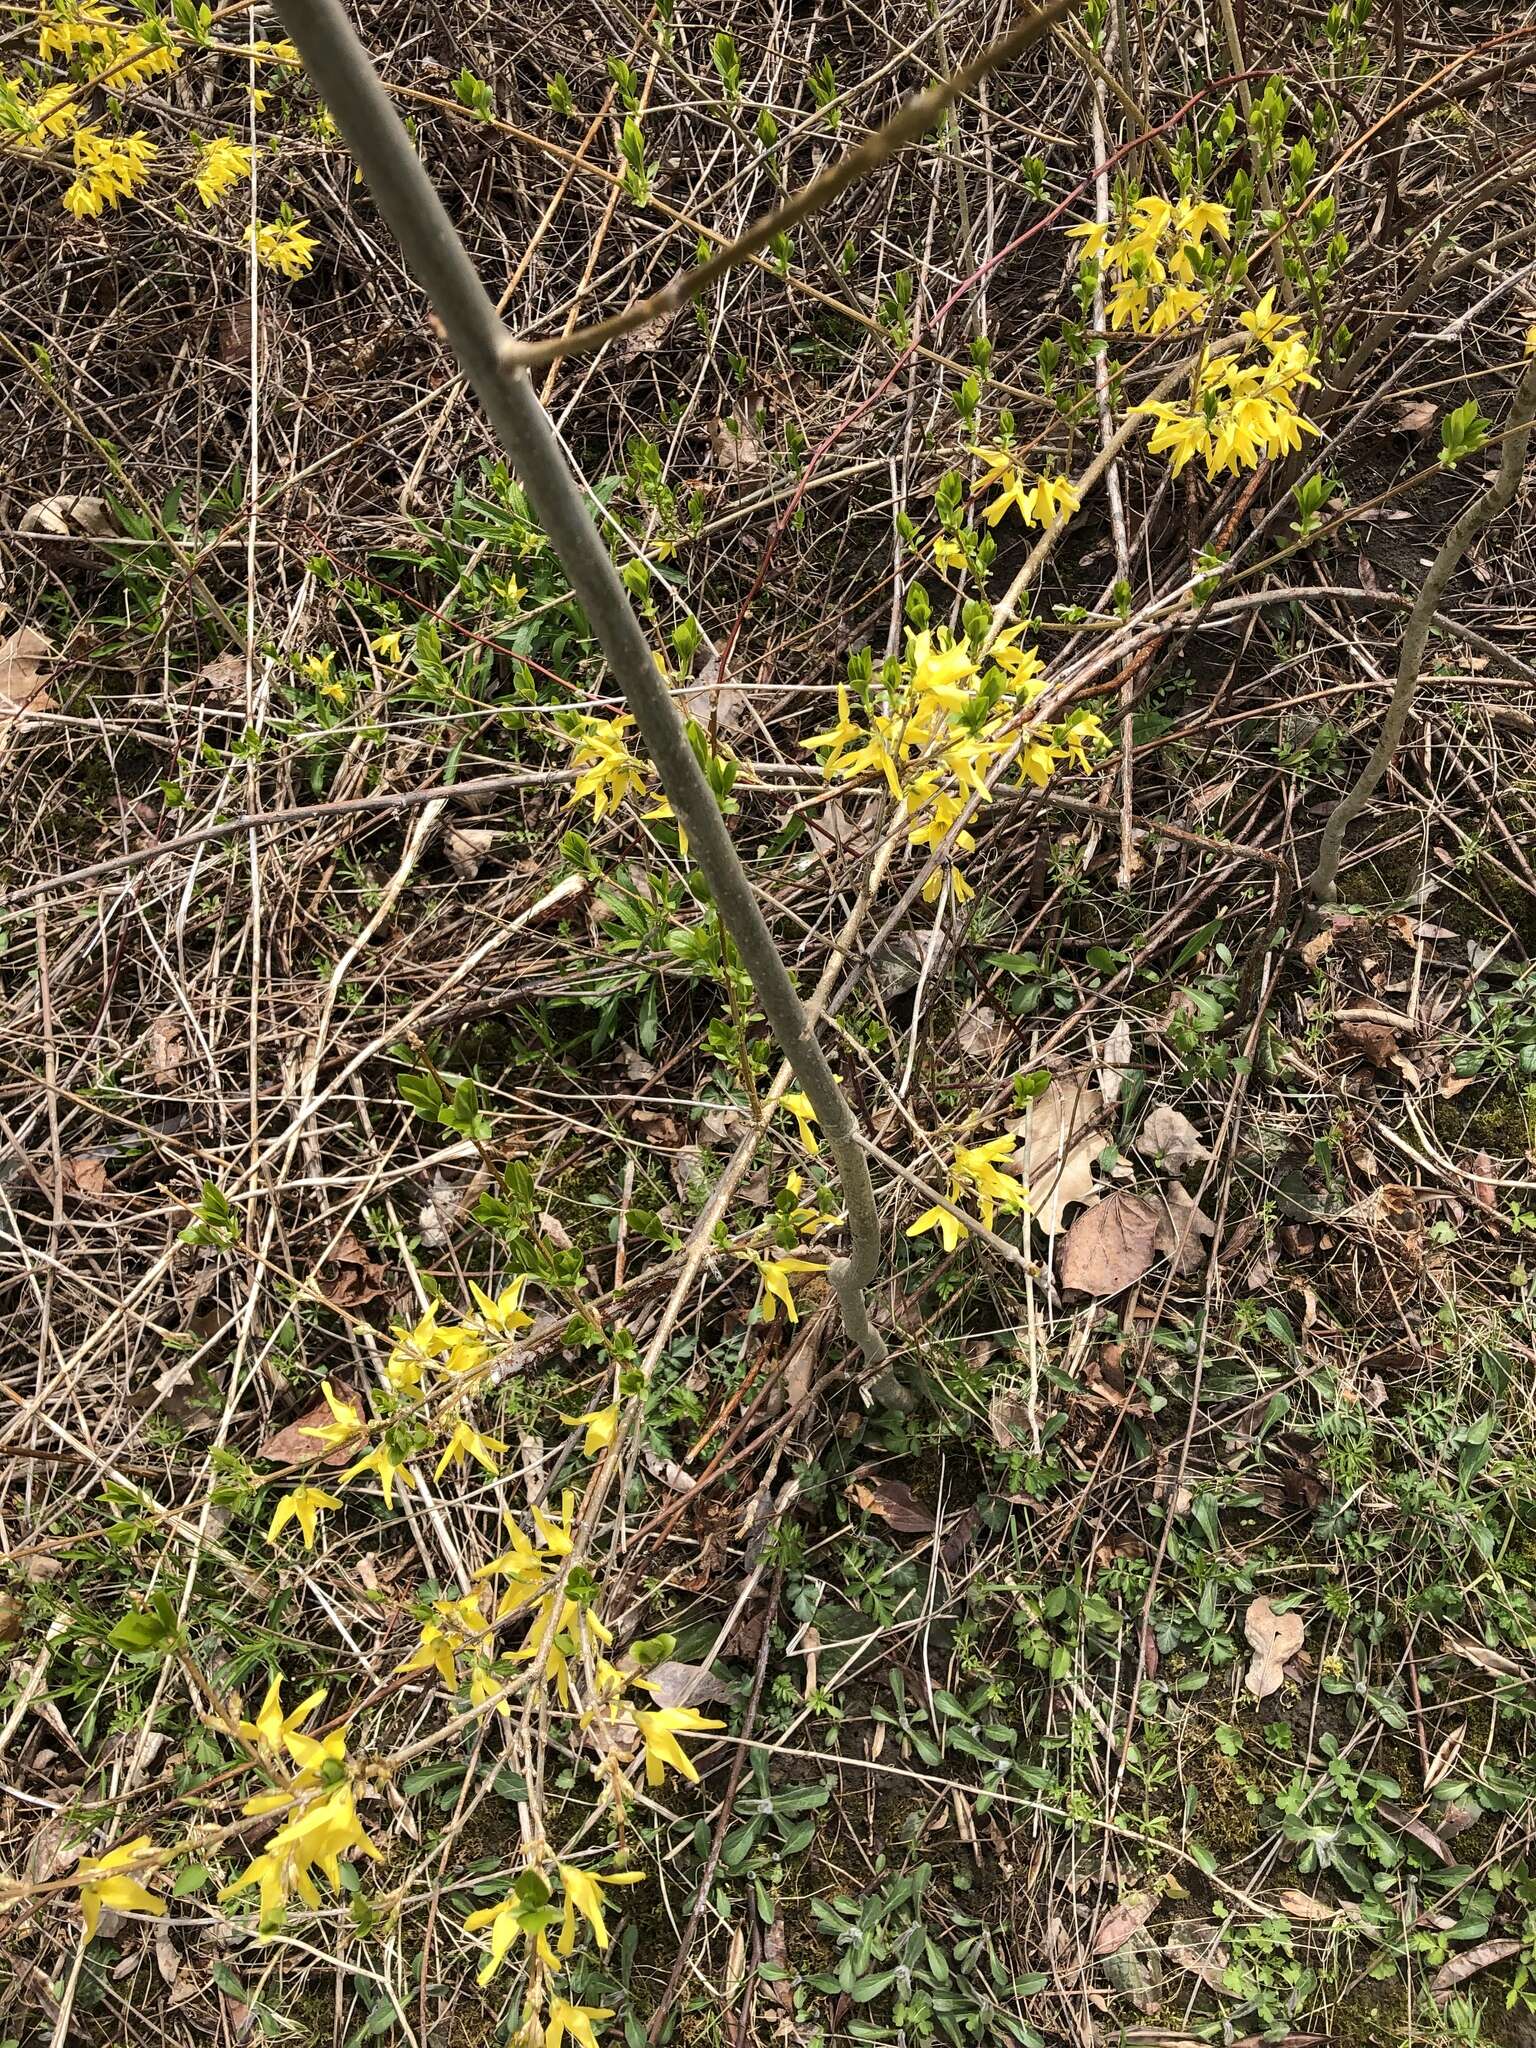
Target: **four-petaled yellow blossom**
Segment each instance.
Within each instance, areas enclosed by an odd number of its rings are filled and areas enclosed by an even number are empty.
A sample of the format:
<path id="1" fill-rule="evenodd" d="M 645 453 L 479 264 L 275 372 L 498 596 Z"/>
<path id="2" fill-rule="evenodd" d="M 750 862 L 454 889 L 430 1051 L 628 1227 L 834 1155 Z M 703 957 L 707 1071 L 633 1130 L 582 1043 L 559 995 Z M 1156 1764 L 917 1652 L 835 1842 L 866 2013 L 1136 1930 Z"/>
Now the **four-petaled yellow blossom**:
<path id="1" fill-rule="evenodd" d="M 679 1734 L 712 1731 L 725 1727 L 726 1722 L 707 1718 L 691 1707 L 667 1707 L 645 1710 L 630 1706 L 627 1715 L 638 1731 L 643 1745 L 647 1783 L 654 1788 L 664 1782 L 666 1767 L 674 1769 L 691 1782 L 698 1782 L 698 1771 L 677 1740 Z"/>
<path id="2" fill-rule="evenodd" d="M 517 1278 L 494 1299 L 471 1279 L 468 1290 L 473 1294 L 483 1327 L 497 1337 L 509 1337 L 516 1331 L 530 1327 L 532 1319 L 522 1304 L 522 1290 L 528 1286 L 528 1274 L 519 1274 Z"/>
<path id="3" fill-rule="evenodd" d="M 284 1714 L 281 1702 L 282 1677 L 280 1673 L 272 1677 L 262 1705 L 253 1721 L 239 1720 L 236 1731 L 242 1740 L 252 1747 L 262 1743 L 273 1753 L 281 1755 L 326 1696 L 324 1688 L 316 1689 L 288 1714 Z"/>
<path id="4" fill-rule="evenodd" d="M 494 1576 L 510 1582 L 499 1598 L 495 1618 L 500 1621 L 519 1611 L 537 1599 L 550 1573 L 549 1560 L 544 1551 L 532 1543 L 511 1517 L 506 1517 L 512 1547 L 475 1573 L 476 1580 Z"/>
<path id="5" fill-rule="evenodd" d="M 543 2048 L 561 2048 L 567 2033 L 580 2048 L 598 2048 L 594 2026 L 614 2016 L 614 2009 L 603 2008 L 574 2004 L 558 1996 L 551 1999 L 544 2025 Z"/>
<path id="6" fill-rule="evenodd" d="M 584 1427 L 586 1432 L 583 1445 L 583 1455 L 593 1457 L 615 1440 L 620 1413 L 620 1404 L 615 1402 L 605 1407 L 574 1415 L 561 1414 L 560 1420 L 569 1427 Z"/>
<path id="7" fill-rule="evenodd" d="M 935 536 L 932 545 L 932 553 L 936 567 L 942 572 L 962 570 L 968 565 L 964 547 L 947 532 L 942 531 Z"/>
<path id="8" fill-rule="evenodd" d="M 809 1097 L 802 1092 L 789 1091 L 780 1098 L 780 1106 L 794 1118 L 798 1127 L 800 1142 L 807 1153 L 813 1157 L 820 1155 L 820 1144 L 812 1127 L 817 1119 L 816 1111 Z"/>
<path id="9" fill-rule="evenodd" d="M 569 1669 L 572 1659 L 580 1661 L 586 1637 L 605 1647 L 613 1641 L 612 1633 L 590 1607 L 570 1597 L 548 1594 L 539 1601 L 525 1644 L 511 1654 L 512 1662 L 533 1662 L 538 1677 L 554 1688 L 563 1707 L 571 1706 Z"/>
<path id="10" fill-rule="evenodd" d="M 440 1619 L 423 1624 L 417 1647 L 395 1668 L 398 1674 L 435 1670 L 444 1685 L 455 1689 L 458 1683 L 457 1656 L 477 1654 L 492 1630 L 481 1609 L 479 1595 L 472 1593 L 455 1600 L 434 1602 L 434 1612 Z"/>
<path id="11" fill-rule="evenodd" d="M 549 1972 L 558 1972 L 562 1967 L 548 1941 L 547 1930 L 559 1915 L 549 1904 L 549 1888 L 536 1871 L 525 1871 L 516 1889 L 498 1904 L 469 1913 L 463 1924 L 467 1933 L 491 1928 L 490 1955 L 476 1977 L 479 1984 L 484 1987 L 498 1971 L 519 1935 L 527 1939 L 536 1958 Z"/>
<path id="12" fill-rule="evenodd" d="M 230 136 L 209 140 L 201 148 L 189 179 L 205 207 L 213 209 L 242 182 L 249 179 L 252 162 L 251 146 L 238 143 Z"/>
<path id="13" fill-rule="evenodd" d="M 824 1273 L 828 1270 L 825 1264 L 780 1253 L 773 1256 L 753 1255 L 762 1280 L 763 1290 L 761 1313 L 764 1323 L 774 1322 L 780 1303 L 784 1308 L 787 1319 L 791 1324 L 799 1322 L 799 1313 L 791 1288 L 791 1275 L 811 1273 Z"/>
<path id="14" fill-rule="evenodd" d="M 350 1403 L 337 1397 L 329 1381 L 323 1380 L 321 1386 L 321 1392 L 333 1418 L 332 1422 L 318 1427 L 310 1426 L 301 1427 L 299 1434 L 319 1440 L 333 1449 L 352 1441 L 366 1432 L 366 1426 L 359 1410 Z"/>
<path id="15" fill-rule="evenodd" d="M 864 730 L 851 716 L 849 695 L 846 686 L 838 685 L 836 695 L 838 716 L 835 726 L 802 742 L 808 750 L 830 749 L 822 768 L 828 776 L 835 774 L 846 753 L 855 742 L 865 737 Z"/>
<path id="16" fill-rule="evenodd" d="M 258 263 L 263 267 L 280 273 L 291 280 L 302 278 L 311 269 L 317 241 L 306 233 L 309 223 L 307 218 L 299 218 L 252 224 L 246 234 L 253 247 Z"/>
<path id="17" fill-rule="evenodd" d="M 302 1485 L 281 1496 L 277 1503 L 267 1531 L 267 1541 L 273 1545 L 290 1520 L 297 1520 L 302 1534 L 304 1549 L 313 1549 L 319 1511 L 338 1507 L 342 1504 L 337 1497 L 317 1487 Z"/>
<path id="18" fill-rule="evenodd" d="M 122 1912 L 141 1912 L 163 1916 L 167 1906 L 130 1873 L 141 1866 L 157 1867 L 158 1858 L 148 1834 L 108 1851 L 101 1857 L 82 1860 L 72 1872 L 72 1881 L 80 1885 L 80 1901 L 87 1943 L 94 1937 L 103 1907 Z"/>
<path id="19" fill-rule="evenodd" d="M 573 714 L 567 725 L 567 740 L 572 749 L 570 765 L 579 771 L 569 801 L 591 800 L 595 819 L 599 819 L 630 795 L 642 795 L 646 786 L 645 772 L 629 751 L 626 735 L 635 722 L 628 712 L 606 719 L 586 714 Z"/>
<path id="20" fill-rule="evenodd" d="M 434 1478 L 440 1478 L 449 1466 L 457 1467 L 467 1458 L 473 1458 L 492 1478 L 498 1475 L 496 1456 L 506 1451 L 508 1445 L 502 1440 L 482 1434 L 461 1416 L 456 1422 L 434 1470 Z"/>
<path id="21" fill-rule="evenodd" d="M 387 1510 L 393 1510 L 393 1486 L 397 1479 L 406 1489 L 415 1489 L 418 1483 L 415 1475 L 385 1439 L 341 1473 L 339 1483 L 345 1483 L 366 1470 L 376 1473 Z"/>
<path id="22" fill-rule="evenodd" d="M 1000 1162 L 1012 1160 L 1018 1149 L 1018 1141 L 1008 1134 L 975 1146 L 956 1145 L 948 1177 L 949 1202 L 958 1204 L 973 1196 L 984 1228 L 992 1229 L 998 1208 L 1016 1214 L 1028 1208 L 1028 1190 L 1020 1180 L 1000 1170 Z M 934 1204 L 909 1227 L 907 1236 L 915 1236 L 937 1229 L 946 1252 L 953 1252 L 970 1231 L 964 1220 L 942 1204 Z"/>
<path id="23" fill-rule="evenodd" d="M 564 1894 L 564 1919 L 557 1952 L 563 1957 L 573 1953 L 576 1937 L 576 1915 L 580 1915 L 589 1922 L 599 1950 L 607 1950 L 609 1937 L 604 1915 L 602 1892 L 604 1887 L 630 1886 L 643 1882 L 643 1872 L 589 1873 L 574 1866 L 559 1864 L 556 1869 Z"/>

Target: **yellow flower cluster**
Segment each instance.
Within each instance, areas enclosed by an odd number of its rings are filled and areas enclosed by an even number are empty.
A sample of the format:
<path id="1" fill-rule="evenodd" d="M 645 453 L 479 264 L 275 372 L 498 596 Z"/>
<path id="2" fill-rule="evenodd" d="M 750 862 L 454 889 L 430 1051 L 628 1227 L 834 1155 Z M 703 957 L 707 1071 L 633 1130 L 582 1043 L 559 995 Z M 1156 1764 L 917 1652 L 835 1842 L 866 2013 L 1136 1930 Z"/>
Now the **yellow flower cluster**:
<path id="1" fill-rule="evenodd" d="M 1271 289 L 1255 308 L 1238 315 L 1244 338 L 1234 352 L 1205 355 L 1197 371 L 1191 397 L 1181 404 L 1149 400 L 1131 409 L 1156 422 L 1148 446 L 1153 453 L 1170 453 L 1175 476 L 1194 458 L 1201 459 L 1210 478 L 1254 468 L 1265 458 L 1277 459 L 1301 449 L 1304 435 L 1319 431 L 1300 411 L 1301 392 L 1316 385 L 1313 351 L 1299 333 L 1295 317 L 1275 312 Z"/>
<path id="2" fill-rule="evenodd" d="M 962 1204 L 974 1201 L 984 1228 L 992 1230 L 998 1209 L 1009 1215 L 1027 1212 L 1029 1197 L 1025 1184 L 1001 1168 L 1014 1161 L 1019 1141 L 1007 1134 L 975 1146 L 956 1145 L 948 1174 L 947 1194 L 951 1203 Z M 964 1220 L 939 1203 L 925 1211 L 908 1229 L 908 1237 L 938 1230 L 945 1252 L 952 1253 L 970 1232 Z"/>
<path id="3" fill-rule="evenodd" d="M 239 185 L 250 178 L 252 163 L 251 146 L 238 143 L 227 136 L 207 141 L 201 147 L 189 178 L 204 206 L 212 210 Z"/>
<path id="4" fill-rule="evenodd" d="M 142 131 L 114 137 L 103 134 L 99 127 L 76 128 L 72 141 L 76 176 L 64 192 L 62 204 L 76 219 L 99 216 L 107 206 L 115 208 L 121 199 L 132 195 L 147 179 L 157 148 Z"/>
<path id="5" fill-rule="evenodd" d="M 379 1426 L 371 1425 L 353 1403 L 337 1396 L 327 1380 L 321 1390 L 332 1420 L 299 1432 L 332 1450 L 369 1444 L 335 1481 L 338 1490 L 366 1472 L 374 1475 L 387 1508 L 393 1507 L 395 1485 L 412 1490 L 419 1484 L 409 1459 L 435 1442 L 439 1451 L 434 1477 L 472 1460 L 495 1478 L 506 1443 L 476 1428 L 468 1407 L 513 1335 L 532 1321 L 520 1304 L 527 1276 L 521 1276 L 494 1298 L 470 1281 L 477 1311 L 452 1324 L 439 1324 L 435 1306 L 411 1329 L 398 1328 L 383 1372 L 395 1407 Z M 339 1497 L 304 1483 L 278 1499 L 267 1534 L 273 1544 L 290 1521 L 298 1523 L 306 1549 L 313 1547 L 319 1513 L 340 1506 Z"/>
<path id="6" fill-rule="evenodd" d="M 135 91 L 158 76 L 174 72 L 179 67 L 176 51 L 168 42 L 146 36 L 139 28 L 125 25 L 117 8 L 103 0 L 45 0 L 38 13 L 38 54 L 41 59 L 57 61 L 71 68 L 83 81 L 102 81 L 117 95 Z"/>
<path id="7" fill-rule="evenodd" d="M 1026 527 L 1050 527 L 1060 519 L 1063 523 L 1080 509 L 1081 498 L 1071 480 L 1063 476 L 1055 477 L 1042 473 L 1027 481 L 1020 475 L 1008 450 L 983 446 L 971 451 L 986 467 L 977 489 L 984 491 L 997 489 L 999 493 L 985 509 L 985 518 L 995 527 L 1011 507 L 1017 510 Z M 935 543 L 936 561 L 954 566 L 951 553 L 955 545 L 952 541 L 942 553 Z"/>
<path id="8" fill-rule="evenodd" d="M 643 796 L 647 787 L 647 770 L 629 751 L 628 734 L 636 722 L 627 711 L 608 718 L 574 713 L 566 723 L 565 737 L 571 749 L 570 766 L 578 771 L 570 801 L 590 800 L 596 821 L 623 802 L 627 796 Z"/>
<path id="9" fill-rule="evenodd" d="M 307 217 L 253 223 L 247 231 L 247 238 L 254 248 L 258 263 L 264 268 L 278 272 L 291 280 L 297 280 L 310 270 L 317 241 L 305 232 L 309 225 Z"/>
<path id="10" fill-rule="evenodd" d="M 156 78 L 178 71 L 179 53 L 164 28 L 131 26 L 111 0 L 44 0 L 37 13 L 38 59 L 67 68 L 70 76 L 35 89 L 23 75 L 0 79 L 0 146 L 40 147 L 72 136 L 75 175 L 63 194 L 62 205 L 77 219 L 95 218 L 142 189 L 158 150 L 143 131 L 112 136 L 81 112 L 94 92 L 121 103 Z M 218 206 L 251 172 L 252 149 L 228 136 L 199 145 L 187 179 L 206 208 Z M 256 224 L 250 231 L 259 263 L 293 280 L 309 272 L 316 244 L 304 218 L 289 218 L 286 208 L 278 221 Z M 290 42 L 260 41 L 246 53 L 264 62 L 296 67 L 299 53 Z M 258 110 L 267 95 L 252 89 Z"/>
<path id="11" fill-rule="evenodd" d="M 1021 775 L 1042 787 L 1061 761 L 1070 757 L 1086 769 L 1089 748 L 1107 744 L 1093 714 L 1078 713 L 1067 725 L 1031 727 L 1026 710 L 1043 689 L 1042 664 L 1035 649 L 1017 646 L 1018 628 L 1009 628 L 995 641 L 985 666 L 963 644 L 925 630 L 910 633 L 898 684 L 874 695 L 864 725 L 853 715 L 848 690 L 839 685 L 837 724 L 803 743 L 824 754 L 823 773 L 839 782 L 878 772 L 906 816 L 908 844 L 915 849 L 938 849 L 954 830 L 970 797 L 989 801 L 988 774 L 1016 743 Z M 956 902 L 967 901 L 974 892 L 958 866 L 948 874 Z M 930 877 L 923 890 L 925 901 L 937 901 L 946 881 L 941 868 Z M 974 836 L 963 826 L 950 842 L 961 853 L 974 850 Z"/>
<path id="12" fill-rule="evenodd" d="M 1209 311 L 1209 298 L 1199 281 L 1210 235 L 1223 245 L 1230 239 L 1230 211 L 1219 203 L 1184 197 L 1172 203 L 1158 195 L 1146 195 L 1133 201 L 1120 226 L 1095 222 L 1066 231 L 1079 242 L 1078 259 L 1095 263 L 1106 290 L 1105 310 L 1109 328 L 1151 338 L 1183 325 L 1202 322 Z"/>
<path id="13" fill-rule="evenodd" d="M 280 1674 L 273 1679 L 254 1721 L 239 1720 L 234 1731 L 275 1782 L 273 1788 L 246 1800 L 241 1811 L 249 1817 L 284 1812 L 286 1819 L 240 1876 L 220 1893 L 221 1902 L 254 1885 L 259 1889 L 261 1926 L 273 1926 L 293 1895 L 313 1909 L 321 1904 L 313 1873 L 321 1872 L 334 1892 L 340 1889 L 340 1857 L 357 1852 L 377 1860 L 381 1854 L 365 1832 L 357 1813 L 353 1766 L 347 1760 L 344 1728 L 318 1739 L 303 1732 L 304 1725 L 325 1697 L 323 1690 L 312 1693 L 287 1715 L 282 1711 Z"/>

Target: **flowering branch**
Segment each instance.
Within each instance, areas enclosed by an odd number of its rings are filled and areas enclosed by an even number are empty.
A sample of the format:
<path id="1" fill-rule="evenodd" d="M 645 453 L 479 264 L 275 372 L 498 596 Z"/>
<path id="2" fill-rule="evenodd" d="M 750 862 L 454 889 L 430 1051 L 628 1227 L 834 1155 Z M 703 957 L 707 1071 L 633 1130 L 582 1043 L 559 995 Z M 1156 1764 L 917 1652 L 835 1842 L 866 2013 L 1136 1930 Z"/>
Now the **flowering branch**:
<path id="1" fill-rule="evenodd" d="M 817 1041 L 634 611 L 543 408 L 514 356 L 513 344 L 339 0 L 277 0 L 277 10 L 326 101 L 413 272 L 436 308 L 459 361 L 520 477 L 622 690 L 772 1029 L 812 1105 L 840 1176 L 849 1219 L 850 1252 L 829 1269 L 846 1328 L 871 1363 L 883 1361 L 887 1347 L 873 1326 L 865 1295 L 879 1264 L 880 1222 L 857 1121 Z"/>

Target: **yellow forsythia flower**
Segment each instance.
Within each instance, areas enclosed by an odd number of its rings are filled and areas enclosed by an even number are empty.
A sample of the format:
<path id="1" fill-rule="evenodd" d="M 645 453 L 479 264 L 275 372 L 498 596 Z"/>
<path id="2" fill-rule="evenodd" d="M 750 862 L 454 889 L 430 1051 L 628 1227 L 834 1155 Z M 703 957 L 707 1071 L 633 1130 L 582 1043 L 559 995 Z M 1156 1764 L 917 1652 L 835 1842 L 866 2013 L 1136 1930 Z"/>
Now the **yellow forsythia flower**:
<path id="1" fill-rule="evenodd" d="M 210 140 L 202 146 L 189 179 L 206 208 L 215 208 L 237 185 L 250 178 L 252 154 L 249 146 L 235 142 L 231 136 Z"/>
<path id="2" fill-rule="evenodd" d="M 585 1427 L 586 1431 L 582 1454 L 591 1458 L 615 1440 L 621 1406 L 616 1402 L 604 1408 L 575 1415 L 561 1414 L 560 1420 L 569 1427 Z"/>
<path id="3" fill-rule="evenodd" d="M 253 245 L 258 263 L 265 268 L 279 272 L 291 280 L 296 280 L 307 274 L 312 266 L 316 240 L 304 232 L 310 223 L 306 217 L 254 224 L 247 230 L 247 238 Z"/>
<path id="4" fill-rule="evenodd" d="M 698 1782 L 698 1771 L 677 1740 L 679 1734 L 717 1730 L 726 1726 L 726 1722 L 707 1718 L 691 1707 L 664 1707 L 648 1711 L 629 1707 L 629 1716 L 640 1735 L 644 1751 L 647 1783 L 654 1788 L 664 1782 L 666 1768 L 673 1768 L 691 1782 Z"/>
<path id="5" fill-rule="evenodd" d="M 165 1903 L 127 1872 L 155 1855 L 149 1835 L 144 1835 L 97 1858 L 82 1860 L 73 1871 L 73 1880 L 81 1885 L 80 1898 L 87 1943 L 94 1937 L 103 1907 L 122 1912 L 144 1912 L 161 1916 L 166 1910 Z"/>
<path id="6" fill-rule="evenodd" d="M 642 1872 L 602 1874 L 586 1872 L 577 1867 L 559 1864 L 557 1871 L 564 1893 L 564 1919 L 558 1950 L 560 1956 L 568 1956 L 573 1952 L 576 1936 L 575 1918 L 579 1913 L 591 1926 L 598 1948 L 605 1951 L 609 1945 L 609 1936 L 604 1916 L 603 1887 L 632 1886 L 645 1880 Z"/>
<path id="7" fill-rule="evenodd" d="M 313 1549 L 318 1514 L 321 1510 L 339 1507 L 341 1503 L 337 1497 L 317 1487 L 307 1486 L 296 1487 L 279 1499 L 267 1531 L 267 1543 L 274 1544 L 289 1521 L 298 1520 L 305 1550 Z"/>
<path id="8" fill-rule="evenodd" d="M 565 2037 L 568 2033 L 579 2048 L 598 2048 L 594 2025 L 614 2016 L 614 2010 L 573 2004 L 560 1997 L 553 1997 L 550 2003 L 544 2027 L 543 2048 L 561 2048 Z"/>

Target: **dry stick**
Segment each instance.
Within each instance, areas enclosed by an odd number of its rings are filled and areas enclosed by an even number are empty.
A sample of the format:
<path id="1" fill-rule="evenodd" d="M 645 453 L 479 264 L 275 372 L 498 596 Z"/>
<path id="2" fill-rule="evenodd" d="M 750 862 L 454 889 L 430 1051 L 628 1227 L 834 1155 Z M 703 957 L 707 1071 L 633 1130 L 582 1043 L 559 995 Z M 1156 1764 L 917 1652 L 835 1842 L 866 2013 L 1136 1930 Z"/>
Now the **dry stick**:
<path id="1" fill-rule="evenodd" d="M 1131 888 L 1135 869 L 1133 826 L 1134 800 L 1133 777 L 1134 679 L 1128 675 L 1121 687 L 1120 840 L 1117 885 L 1122 891 Z M 1117 573 L 1129 594 L 1131 569 L 1129 541 L 1118 465 L 1111 461 L 1105 470 L 1105 488 L 1115 552 Z M 1107 445 L 1114 436 L 1114 421 L 1107 350 L 1095 355 L 1094 379 L 1101 445 Z M 1107 151 L 1106 104 L 1102 82 L 1096 75 L 1092 84 L 1092 146 L 1096 166 L 1104 162 Z M 1110 213 L 1109 177 L 1106 170 L 1097 170 L 1095 178 L 1095 219 L 1101 228 L 1108 228 Z M 1093 314 L 1096 331 L 1104 330 L 1104 296 L 1102 272 L 1094 281 Z"/>
<path id="2" fill-rule="evenodd" d="M 916 95 L 886 124 L 759 220 L 745 234 L 690 271 L 681 273 L 655 294 L 610 318 L 556 338 L 511 345 L 509 360 L 523 367 L 540 366 L 565 355 L 594 349 L 681 308 L 738 265 L 817 212 L 933 127 L 947 108 L 995 70 L 1010 63 L 1081 4 L 1081 0 L 1048 0 L 1041 8 L 1022 7 L 1024 19 L 953 74 Z"/>
<path id="3" fill-rule="evenodd" d="M 511 341 L 339 0 L 278 0 L 278 13 L 315 80 L 416 277 L 430 298 L 495 431 L 515 467 L 637 721 L 643 739 L 708 881 L 720 920 L 740 955 L 768 1022 L 813 1106 L 839 1173 L 849 1218 L 851 1250 L 828 1271 L 847 1332 L 873 1364 L 884 1360 L 886 1346 L 872 1324 L 864 1293 L 879 1267 L 880 1219 L 853 1112 L 815 1036 L 635 613 L 548 419 L 524 371 L 511 360 Z"/>
<path id="4" fill-rule="evenodd" d="M 1417 594 L 1404 629 L 1395 685 L 1373 750 L 1358 779 L 1332 811 L 1324 828 L 1318 860 L 1308 886 L 1312 902 L 1319 906 L 1337 901 L 1336 878 L 1345 832 L 1368 801 L 1391 764 L 1402 740 L 1418 683 L 1433 616 L 1451 578 L 1476 536 L 1512 503 L 1522 475 L 1536 407 L 1536 359 L 1530 359 L 1516 387 L 1504 433 L 1499 469 L 1492 484 L 1464 509 L 1447 534 Z"/>

